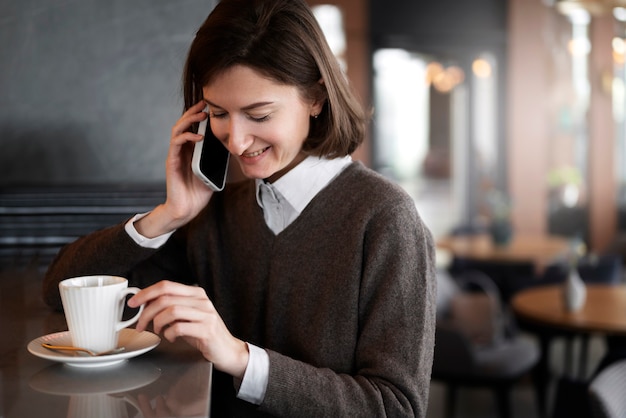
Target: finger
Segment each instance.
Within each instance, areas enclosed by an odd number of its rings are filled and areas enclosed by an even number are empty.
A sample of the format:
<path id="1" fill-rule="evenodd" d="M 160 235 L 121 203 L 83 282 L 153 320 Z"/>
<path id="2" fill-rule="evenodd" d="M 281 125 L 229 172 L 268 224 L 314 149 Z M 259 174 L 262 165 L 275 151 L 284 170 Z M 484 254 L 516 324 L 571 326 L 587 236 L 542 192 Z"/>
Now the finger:
<path id="1" fill-rule="evenodd" d="M 202 112 L 207 105 L 207 103 L 202 100 L 201 100 L 187 109 L 180 118 L 184 118 Z"/>
<path id="2" fill-rule="evenodd" d="M 211 325 L 211 320 L 207 321 L 178 321 L 170 323 L 162 332 L 163 337 L 169 341 L 172 342 L 179 338 L 184 338 L 188 341 L 193 341 L 192 345 L 196 347 L 200 351 L 204 353 L 208 350 L 208 341 L 212 341 L 214 344 L 223 339 L 220 332 L 221 328 L 215 324 Z"/>
<path id="3" fill-rule="evenodd" d="M 159 333 L 173 322 L 180 321 L 199 321 L 202 317 L 198 313 L 215 313 L 215 309 L 212 303 L 206 296 L 202 297 L 178 296 L 164 295 L 147 303 L 137 322 L 136 328 L 139 331 L 146 329 L 149 323 L 153 323 L 154 332 Z"/>
<path id="4" fill-rule="evenodd" d="M 203 110 L 207 105 L 207 104 L 204 100 L 200 100 L 189 108 L 185 113 L 190 112 L 194 113 Z"/>
<path id="5" fill-rule="evenodd" d="M 168 306 L 164 309 L 160 309 L 152 318 L 152 320 L 155 332 L 159 333 L 163 330 L 174 326 L 178 323 L 200 323 L 207 324 L 206 332 L 211 332 L 211 326 L 218 317 L 217 313 L 209 301 L 197 301 L 194 305 L 173 304 Z M 183 335 L 174 335 L 176 337 Z"/>
<path id="6" fill-rule="evenodd" d="M 163 330 L 168 328 L 179 322 L 200 322 L 206 324 L 208 333 L 212 331 L 211 326 L 215 324 L 219 317 L 212 303 L 208 300 L 202 300 L 196 299 L 191 301 L 185 300 L 178 303 L 173 303 L 169 300 L 161 304 L 162 299 L 159 299 L 159 306 L 154 307 L 154 310 L 149 311 L 148 315 L 151 317 L 155 332 L 159 333 Z"/>
<path id="7" fill-rule="evenodd" d="M 172 138 L 184 132 L 189 130 L 193 123 L 197 123 L 209 117 L 206 112 L 202 111 L 206 105 L 204 102 L 200 102 L 195 105 L 189 108 L 178 120 L 175 124 L 172 129 Z"/>
<path id="8" fill-rule="evenodd" d="M 184 307 L 196 309 L 203 312 L 211 312 L 215 310 L 212 303 L 207 298 L 198 298 L 186 296 L 175 296 L 165 295 L 147 303 L 143 311 L 143 316 L 153 318 L 160 314 L 161 312 L 169 309 L 182 308 Z"/>
<path id="9" fill-rule="evenodd" d="M 156 407 L 157 417 L 167 417 L 172 416 L 172 412 L 167 404 L 166 400 L 164 399 L 163 395 L 158 395 L 156 399 Z"/>
<path id="10" fill-rule="evenodd" d="M 154 322 L 156 317 L 163 311 L 171 307 L 172 306 L 168 296 L 163 296 L 151 301 L 150 301 L 145 304 L 144 309 L 139 318 L 136 325 L 136 329 L 139 331 L 145 330 L 151 322 Z M 154 332 L 159 333 L 163 325 L 159 326 L 155 323 L 153 323 Z"/>
<path id="11" fill-rule="evenodd" d="M 191 133 L 195 135 L 196 133 L 194 130 L 192 133 L 191 128 L 192 124 L 197 123 L 207 118 L 209 116 L 204 112 L 200 112 L 195 114 L 179 119 L 173 127 L 172 126 L 171 137 L 173 138 L 183 133 L 187 132 Z"/>
<path id="12" fill-rule="evenodd" d="M 166 280 L 164 280 L 141 290 L 139 292 L 129 299 L 128 304 L 131 307 L 137 307 L 141 305 L 157 299 L 163 296 L 178 296 L 200 298 L 207 298 L 206 293 L 201 287 L 195 286 L 191 286 Z"/>
<path id="13" fill-rule="evenodd" d="M 138 394 L 137 397 L 137 403 L 141 412 L 145 418 L 156 418 L 155 412 L 153 411 L 152 406 L 150 402 L 150 400 L 146 395 L 142 394 Z"/>
<path id="14" fill-rule="evenodd" d="M 170 141 L 170 145 L 176 147 L 176 151 L 180 147 L 189 142 L 197 142 L 203 139 L 204 137 L 203 135 L 197 134 L 193 132 L 187 131 L 172 137 Z"/>

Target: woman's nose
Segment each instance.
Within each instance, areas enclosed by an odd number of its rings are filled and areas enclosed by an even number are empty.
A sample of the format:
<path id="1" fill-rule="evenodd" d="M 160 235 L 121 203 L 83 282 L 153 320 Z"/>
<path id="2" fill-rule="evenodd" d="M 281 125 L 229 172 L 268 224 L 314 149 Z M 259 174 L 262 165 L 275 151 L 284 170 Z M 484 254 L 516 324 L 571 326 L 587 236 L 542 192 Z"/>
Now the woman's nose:
<path id="1" fill-rule="evenodd" d="M 235 121 L 231 121 L 229 125 L 229 129 L 227 137 L 227 147 L 230 152 L 235 155 L 240 155 L 244 153 L 254 141 L 253 135 L 247 132 L 244 125 Z"/>

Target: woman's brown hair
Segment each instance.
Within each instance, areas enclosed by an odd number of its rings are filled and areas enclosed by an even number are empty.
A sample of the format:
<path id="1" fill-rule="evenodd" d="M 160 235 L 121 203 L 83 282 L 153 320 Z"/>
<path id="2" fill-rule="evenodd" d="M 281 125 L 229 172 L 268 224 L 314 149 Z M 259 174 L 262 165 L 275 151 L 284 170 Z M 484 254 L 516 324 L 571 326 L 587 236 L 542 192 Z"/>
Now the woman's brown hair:
<path id="1" fill-rule="evenodd" d="M 312 120 L 309 135 L 303 146 L 303 150 L 312 155 L 334 158 L 351 154 L 364 140 L 367 118 L 363 109 L 349 87 L 349 83 L 330 49 L 315 17 L 304 0 L 221 0 L 199 29 L 189 51 L 183 77 L 185 110 L 202 99 L 202 88 L 218 75 L 235 65 L 244 65 L 279 83 L 297 87 L 304 98 L 326 100 L 321 113 Z"/>

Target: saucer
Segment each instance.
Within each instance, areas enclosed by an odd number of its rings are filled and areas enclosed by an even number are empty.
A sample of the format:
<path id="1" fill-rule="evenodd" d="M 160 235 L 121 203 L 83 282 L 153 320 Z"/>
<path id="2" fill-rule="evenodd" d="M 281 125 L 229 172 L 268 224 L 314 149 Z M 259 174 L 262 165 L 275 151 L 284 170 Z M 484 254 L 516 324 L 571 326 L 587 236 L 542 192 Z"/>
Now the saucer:
<path id="1" fill-rule="evenodd" d="M 148 331 L 138 332 L 134 329 L 126 328 L 120 331 L 119 336 L 118 347 L 125 347 L 124 352 L 93 357 L 78 353 L 57 351 L 47 349 L 41 346 L 42 343 L 48 343 L 56 345 L 72 346 L 72 343 L 69 331 L 60 332 L 46 335 L 33 340 L 28 344 L 27 348 L 30 353 L 41 358 L 58 362 L 64 363 L 69 366 L 75 367 L 90 368 L 111 366 L 140 355 L 155 348 L 160 342 L 160 337 Z"/>

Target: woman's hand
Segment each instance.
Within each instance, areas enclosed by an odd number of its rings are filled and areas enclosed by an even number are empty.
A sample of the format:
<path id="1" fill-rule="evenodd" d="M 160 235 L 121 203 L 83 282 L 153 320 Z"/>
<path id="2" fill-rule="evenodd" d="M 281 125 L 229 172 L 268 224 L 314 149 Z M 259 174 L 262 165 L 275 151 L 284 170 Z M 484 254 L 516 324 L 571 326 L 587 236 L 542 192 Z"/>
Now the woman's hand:
<path id="1" fill-rule="evenodd" d="M 184 285 L 179 283 L 167 281 L 162 281 L 140 291 L 127 302 L 130 307 L 137 307 L 145 303 L 146 305 L 137 323 L 136 330 L 143 331 L 152 321 L 154 331 L 171 342 L 181 337 L 201 352 L 206 359 L 212 362 L 217 369 L 241 379 L 247 366 L 249 355 L 246 343 L 232 336 L 202 287 Z"/>
<path id="2" fill-rule="evenodd" d="M 138 233 L 150 238 L 161 235 L 178 228 L 193 219 L 208 202 L 214 192 L 206 186 L 193 173 L 191 167 L 192 156 L 195 143 L 204 137 L 190 131 L 192 124 L 200 122 L 208 117 L 207 113 L 202 111 L 206 105 L 202 100 L 188 109 L 181 117 L 172 128 L 170 144 L 166 164 L 166 179 L 167 197 L 165 203 L 156 207 L 150 214 L 134 223 Z"/>

